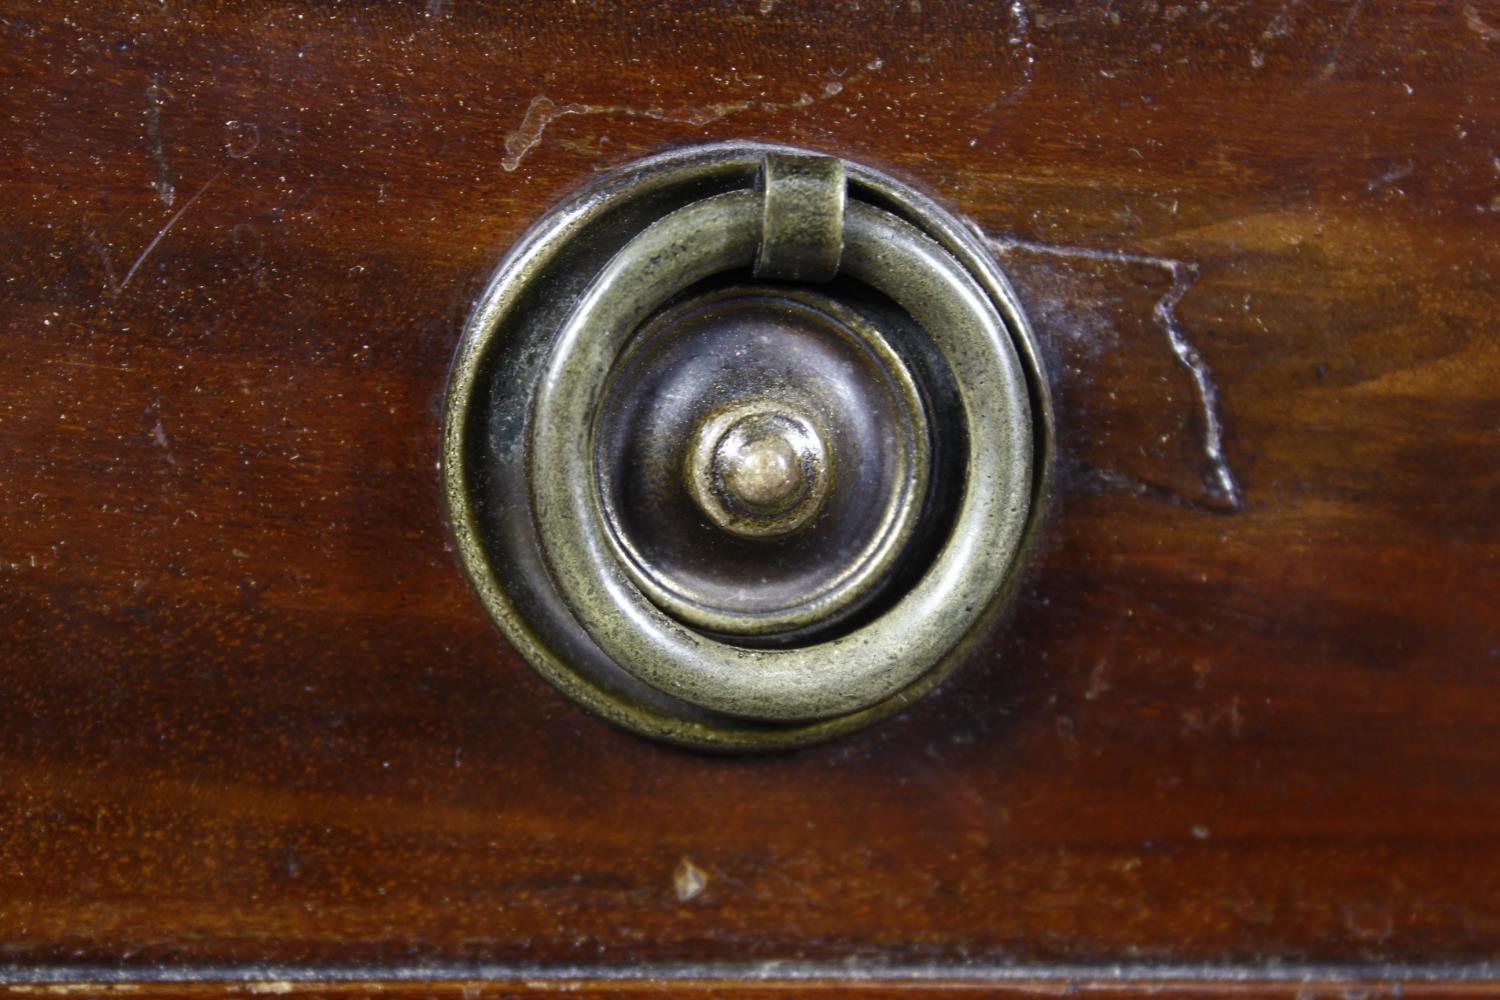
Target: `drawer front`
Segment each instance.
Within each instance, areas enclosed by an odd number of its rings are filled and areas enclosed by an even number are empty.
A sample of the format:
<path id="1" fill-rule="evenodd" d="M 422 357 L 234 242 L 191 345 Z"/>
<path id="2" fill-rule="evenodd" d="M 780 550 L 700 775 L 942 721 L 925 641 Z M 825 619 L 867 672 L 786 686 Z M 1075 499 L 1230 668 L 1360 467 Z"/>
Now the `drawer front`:
<path id="1" fill-rule="evenodd" d="M 906 3 L 424 4 L 44 5 L 11 1 L 0 16 L 0 325 L 0 665 L 0 979 L 19 991 L 75 982 L 259 982 L 259 988 L 526 988 L 728 990 L 1012 986 L 1206 989 L 1402 980 L 1408 989 L 1489 978 L 1500 940 L 1500 291 L 1500 8 L 1481 3 L 1163 5 Z M 659 746 L 596 721 L 532 673 L 472 595 L 450 538 L 439 463 L 445 386 L 465 319 L 506 250 L 551 206 L 604 170 L 683 144 L 727 140 L 791 143 L 875 166 L 930 194 L 981 232 L 1031 320 L 1053 393 L 1057 461 L 1046 521 L 1011 614 L 933 696 L 869 730 L 796 752 L 723 758 Z"/>

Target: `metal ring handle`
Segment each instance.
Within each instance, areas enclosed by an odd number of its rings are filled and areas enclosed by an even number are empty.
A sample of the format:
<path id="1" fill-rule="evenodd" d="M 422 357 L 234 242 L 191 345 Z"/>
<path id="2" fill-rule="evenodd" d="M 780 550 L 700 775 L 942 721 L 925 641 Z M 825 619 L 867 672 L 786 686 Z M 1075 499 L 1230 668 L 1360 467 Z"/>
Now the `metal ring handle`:
<path id="1" fill-rule="evenodd" d="M 876 704 L 930 670 L 978 623 L 1009 571 L 1028 519 L 1032 433 L 1025 378 L 1001 320 L 983 291 L 941 247 L 895 216 L 866 204 L 850 203 L 846 210 L 841 271 L 888 294 L 927 330 L 954 371 L 967 428 L 967 476 L 954 527 L 927 572 L 886 614 L 848 634 L 812 646 L 771 650 L 733 646 L 685 628 L 654 607 L 613 559 L 592 467 L 594 414 L 611 367 L 633 331 L 654 308 L 688 285 L 728 269 L 751 266 L 761 239 L 762 200 L 752 191 L 737 191 L 689 204 L 647 228 L 611 261 L 588 290 L 560 334 L 536 390 L 530 455 L 531 493 L 544 559 L 566 601 L 590 637 L 623 668 L 651 686 L 703 707 L 739 717 L 784 721 L 827 718 Z"/>
<path id="2" fill-rule="evenodd" d="M 786 147 L 734 142 L 675 150 L 614 168 L 542 216 L 500 262 L 468 318 L 456 351 L 445 402 L 441 470 L 454 551 L 480 603 L 515 651 L 555 688 L 600 717 L 640 735 L 696 749 L 726 751 L 785 749 L 847 734 L 891 715 L 931 692 L 960 665 L 1019 586 L 1021 566 L 1040 535 L 1052 471 L 1050 404 L 1042 358 L 1022 308 L 992 254 L 968 225 L 921 192 L 866 165 L 843 161 L 848 205 L 878 206 L 936 243 L 928 248 L 972 279 L 1003 324 L 998 343 L 972 345 L 977 352 L 1002 351 L 1021 369 L 1027 392 L 1017 403 L 1033 433 L 1030 459 L 1010 469 L 1027 500 L 1012 512 L 1026 521 L 1015 551 L 980 551 L 955 530 L 970 475 L 966 424 L 985 414 L 961 400 L 956 375 L 987 393 L 944 332 L 851 277 L 852 262 L 828 285 L 788 286 L 786 268 L 834 256 L 833 228 L 802 224 L 771 234 L 773 271 L 758 285 L 747 267 L 690 288 L 675 300 L 684 309 L 707 302 L 707 320 L 667 328 L 648 344 L 646 326 L 637 330 L 602 391 L 595 434 L 601 495 L 622 500 L 611 543 L 626 539 L 688 587 L 715 586 L 709 606 L 760 611 L 794 604 L 801 586 L 819 586 L 871 532 L 901 466 L 876 435 L 901 408 L 887 388 L 857 388 L 834 373 L 846 359 L 868 387 L 887 377 L 821 324 L 788 326 L 778 297 L 803 296 L 852 312 L 888 340 L 916 379 L 931 430 L 934 464 L 908 560 L 861 608 L 797 633 L 779 632 L 766 642 L 739 631 L 731 642 L 822 650 L 869 661 L 903 655 L 911 646 L 901 634 L 884 646 L 853 641 L 893 610 L 944 549 L 961 546 L 1005 577 L 997 590 L 973 593 L 978 617 L 928 671 L 868 707 L 821 718 L 775 721 L 706 709 L 630 673 L 586 631 L 576 611 L 580 593 L 555 578 L 533 497 L 532 458 L 539 453 L 536 399 L 561 334 L 582 298 L 629 243 L 654 222 L 696 201 L 731 191 L 794 197 L 802 184 L 789 174 L 765 173 L 768 160 L 816 155 Z M 783 370 L 802 381 L 781 383 L 805 394 L 786 401 L 812 404 L 843 471 L 860 462 L 875 478 L 840 475 L 839 484 L 882 485 L 878 495 L 836 490 L 812 526 L 781 541 L 745 543 L 694 520 L 702 506 L 671 482 L 703 417 L 760 392 L 757 373 Z M 831 219 L 835 198 L 826 181 L 795 209 Z M 672 619 L 655 625 L 724 633 L 663 608 Z M 673 391 L 670 416 L 652 406 L 653 387 Z M 838 393 L 809 390 L 826 372 Z M 714 475 L 726 468 L 720 457 L 743 451 L 714 452 Z M 840 399 L 859 402 L 850 410 L 829 409 Z M 676 304 L 654 314 L 650 323 L 664 322 Z M 754 576 L 761 558 L 774 578 Z M 628 456 L 652 455 L 649 470 Z M 737 606 L 739 581 L 752 588 Z M 810 645 L 837 634 L 838 644 Z"/>

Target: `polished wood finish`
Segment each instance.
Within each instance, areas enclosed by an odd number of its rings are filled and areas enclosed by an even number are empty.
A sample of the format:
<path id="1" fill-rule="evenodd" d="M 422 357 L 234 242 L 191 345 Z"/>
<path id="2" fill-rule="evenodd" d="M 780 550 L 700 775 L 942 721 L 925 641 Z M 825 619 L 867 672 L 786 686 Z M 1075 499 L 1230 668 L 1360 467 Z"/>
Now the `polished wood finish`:
<path id="1" fill-rule="evenodd" d="M 1500 461 L 1500 7 L 1485 3 L 1016 4 L 758 2 L 645 5 L 34 4 L 8 0 L 0 17 L 0 512 L 0 979 L 56 968 L 369 967 L 492 963 L 606 969 L 649 963 L 1188 963 L 1408 963 L 1481 969 L 1500 949 Z M 789 756 L 717 759 L 654 746 L 591 720 L 531 674 L 482 614 L 448 549 L 435 464 L 444 376 L 466 310 L 504 251 L 547 206 L 598 170 L 676 144 L 731 137 L 793 142 L 876 164 L 931 190 L 990 235 L 1046 345 L 1056 394 L 1060 473 L 1042 548 L 1013 617 L 944 691 L 871 732 Z"/>

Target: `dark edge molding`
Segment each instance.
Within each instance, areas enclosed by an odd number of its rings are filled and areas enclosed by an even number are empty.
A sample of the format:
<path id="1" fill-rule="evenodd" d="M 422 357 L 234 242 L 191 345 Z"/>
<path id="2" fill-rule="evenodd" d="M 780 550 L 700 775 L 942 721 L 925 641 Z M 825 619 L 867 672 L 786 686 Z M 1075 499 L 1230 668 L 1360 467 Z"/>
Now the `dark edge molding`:
<path id="1" fill-rule="evenodd" d="M 448 964 L 385 966 L 342 966 L 251 964 L 114 966 L 98 965 L 0 966 L 0 987 L 85 984 L 108 985 L 279 983 L 301 985 L 373 983 L 533 983 L 559 989 L 571 983 L 709 983 L 727 986 L 763 983 L 938 984 L 1100 983 L 1121 985 L 1224 984 L 1373 983 L 1492 984 L 1500 990 L 1500 963 L 1487 961 L 1452 963 L 1365 963 L 1165 964 L 1137 963 L 1005 964 L 994 963 L 885 965 L 866 963 L 769 961 L 752 963 L 599 965 Z"/>

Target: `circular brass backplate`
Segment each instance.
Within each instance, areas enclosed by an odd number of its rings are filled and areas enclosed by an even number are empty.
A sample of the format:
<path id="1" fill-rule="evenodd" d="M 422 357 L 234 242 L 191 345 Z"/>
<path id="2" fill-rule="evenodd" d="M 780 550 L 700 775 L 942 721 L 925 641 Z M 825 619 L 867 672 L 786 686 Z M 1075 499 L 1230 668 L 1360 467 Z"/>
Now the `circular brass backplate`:
<path id="1" fill-rule="evenodd" d="M 610 535 L 635 586 L 679 620 L 704 631 L 726 636 L 804 638 L 825 634 L 868 604 L 894 572 L 918 527 L 929 477 L 930 433 L 916 379 L 873 322 L 826 295 L 798 287 L 714 288 L 664 310 L 637 332 L 614 368 L 599 408 L 595 459 Z M 786 497 L 757 503 L 749 473 L 755 456 L 783 459 Z"/>
<path id="2" fill-rule="evenodd" d="M 984 633 L 1015 587 L 1040 521 L 1050 475 L 1050 402 L 1031 332 L 1003 275 L 971 230 L 923 195 L 868 167 L 779 147 L 731 143 L 674 152 L 615 170 L 540 220 L 503 261 L 469 318 L 454 364 L 445 413 L 442 474 L 459 557 L 482 603 L 518 650 L 546 679 L 597 714 L 634 732 L 688 746 L 729 750 L 795 746 L 849 731 L 887 715 L 934 687 Z"/>

